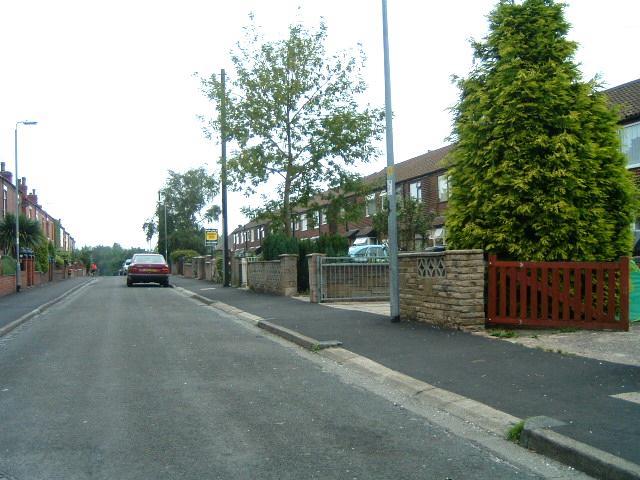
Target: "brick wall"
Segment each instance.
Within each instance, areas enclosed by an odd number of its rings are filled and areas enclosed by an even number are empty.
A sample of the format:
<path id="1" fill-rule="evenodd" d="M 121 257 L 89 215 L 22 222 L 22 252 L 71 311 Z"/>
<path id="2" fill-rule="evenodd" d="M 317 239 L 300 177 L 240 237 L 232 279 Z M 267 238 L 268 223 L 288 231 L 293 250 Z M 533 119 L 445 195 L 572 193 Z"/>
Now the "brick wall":
<path id="1" fill-rule="evenodd" d="M 0 297 L 6 295 L 14 293 L 16 291 L 15 282 L 16 282 L 15 275 L 0 275 Z"/>
<path id="2" fill-rule="evenodd" d="M 44 273 L 42 272 L 36 271 L 34 275 L 34 285 L 40 285 L 48 282 L 48 273 Z"/>
<path id="3" fill-rule="evenodd" d="M 273 293 L 286 296 L 291 296 L 297 294 L 297 255 L 280 255 L 278 261 L 249 262 L 247 266 L 248 273 L 247 283 L 248 287 L 255 291 Z"/>
<path id="4" fill-rule="evenodd" d="M 484 325 L 484 298 L 485 264 L 482 250 L 452 250 L 441 252 L 402 253 L 399 258 L 400 317 L 404 319 L 421 321 L 436 325 L 452 327 L 467 325 Z"/>
<path id="5" fill-rule="evenodd" d="M 434 172 L 422 178 L 422 195 L 424 207 L 426 212 L 433 212 L 437 217 L 446 214 L 447 202 L 439 202 L 438 182 L 437 180 L 439 176 L 445 174 L 447 170 L 439 170 L 441 171 Z"/>

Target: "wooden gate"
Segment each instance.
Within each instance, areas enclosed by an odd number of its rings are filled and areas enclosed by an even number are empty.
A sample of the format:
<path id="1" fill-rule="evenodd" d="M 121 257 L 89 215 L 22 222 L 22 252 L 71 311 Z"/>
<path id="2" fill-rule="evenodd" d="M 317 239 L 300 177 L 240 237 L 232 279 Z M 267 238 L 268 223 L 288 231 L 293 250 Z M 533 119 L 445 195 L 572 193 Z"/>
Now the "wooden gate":
<path id="1" fill-rule="evenodd" d="M 574 327 L 588 329 L 629 330 L 629 257 L 623 257 L 617 262 L 534 262 L 498 261 L 496 255 L 490 255 L 488 273 L 489 279 L 488 292 L 487 325 L 527 326 L 539 328 L 553 328 Z"/>

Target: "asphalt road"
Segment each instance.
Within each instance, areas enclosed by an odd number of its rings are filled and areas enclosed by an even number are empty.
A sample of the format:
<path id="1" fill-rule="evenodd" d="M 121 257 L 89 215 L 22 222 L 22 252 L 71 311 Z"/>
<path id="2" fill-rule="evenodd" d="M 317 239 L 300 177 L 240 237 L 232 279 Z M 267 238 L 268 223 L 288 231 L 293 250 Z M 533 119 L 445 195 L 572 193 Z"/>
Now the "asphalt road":
<path id="1" fill-rule="evenodd" d="M 208 307 L 201 306 L 171 289 L 149 286 L 127 288 L 122 278 L 101 278 L 0 339 L 0 478 L 19 480 L 54 479 L 331 479 L 482 479 L 541 478 L 559 474 L 546 472 L 547 461 L 514 446 L 503 451 L 522 450 L 516 457 L 500 455 L 374 393 L 335 373 L 326 361 Z"/>

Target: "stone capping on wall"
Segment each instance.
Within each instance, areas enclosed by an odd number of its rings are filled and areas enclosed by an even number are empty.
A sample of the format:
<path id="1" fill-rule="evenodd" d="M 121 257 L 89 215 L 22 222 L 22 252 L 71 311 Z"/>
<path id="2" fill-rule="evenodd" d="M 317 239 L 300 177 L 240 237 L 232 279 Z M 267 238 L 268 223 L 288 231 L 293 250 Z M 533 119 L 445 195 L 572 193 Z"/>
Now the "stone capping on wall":
<path id="1" fill-rule="evenodd" d="M 412 252 L 399 254 L 400 298 L 400 315 L 402 319 L 421 321 L 441 326 L 454 327 L 465 325 L 483 325 L 485 320 L 484 307 L 485 262 L 483 250 L 446 250 L 441 252 Z M 433 266 L 432 276 L 427 275 L 426 267 Z M 442 261 L 441 268 L 435 268 Z M 421 267 L 426 270 L 420 272 Z"/>

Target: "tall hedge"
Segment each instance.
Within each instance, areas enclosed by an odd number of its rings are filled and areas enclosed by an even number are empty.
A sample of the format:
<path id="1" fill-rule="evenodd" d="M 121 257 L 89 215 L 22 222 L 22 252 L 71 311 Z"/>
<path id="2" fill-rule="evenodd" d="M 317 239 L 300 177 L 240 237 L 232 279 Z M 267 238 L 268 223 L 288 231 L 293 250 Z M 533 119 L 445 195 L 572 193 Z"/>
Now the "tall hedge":
<path id="1" fill-rule="evenodd" d="M 347 239 L 336 234 L 330 235 L 323 235 L 316 239 L 305 239 L 299 240 L 294 237 L 289 237 L 282 233 L 272 233 L 263 240 L 263 256 L 264 260 L 277 260 L 280 254 L 298 254 L 297 274 L 298 286 L 298 292 L 304 292 L 309 290 L 309 280 L 307 255 L 311 253 L 324 253 L 328 256 L 346 256 L 348 252 L 349 243 Z"/>
<path id="2" fill-rule="evenodd" d="M 620 152 L 616 112 L 611 109 L 595 81 L 583 81 L 574 57 L 577 46 L 566 38 L 570 25 L 564 20 L 563 5 L 550 0 L 525 0 L 519 3 L 502 0 L 490 15 L 490 32 L 484 40 L 474 44 L 475 65 L 467 78 L 459 79 L 460 99 L 455 108 L 454 138 L 457 143 L 451 158 L 453 166 L 450 170 L 451 192 L 447 217 L 448 243 L 454 248 L 481 248 L 505 258 L 525 260 L 611 260 L 630 252 L 632 242 L 630 227 L 635 207 L 635 191 L 626 167 L 625 156 Z"/>

